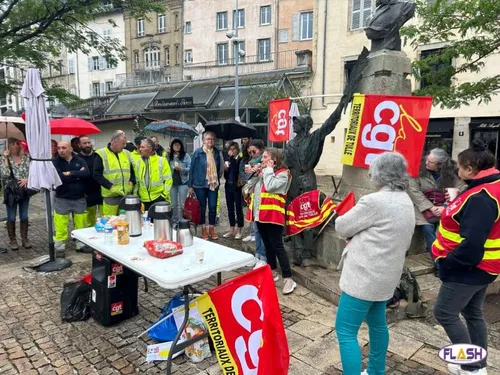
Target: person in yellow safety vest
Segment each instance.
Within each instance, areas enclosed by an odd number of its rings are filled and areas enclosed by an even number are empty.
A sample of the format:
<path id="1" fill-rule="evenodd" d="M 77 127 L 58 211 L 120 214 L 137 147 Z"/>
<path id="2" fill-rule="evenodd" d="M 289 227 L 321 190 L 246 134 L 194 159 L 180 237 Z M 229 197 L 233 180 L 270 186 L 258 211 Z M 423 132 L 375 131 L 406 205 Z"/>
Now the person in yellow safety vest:
<path id="1" fill-rule="evenodd" d="M 483 312 L 483 306 L 488 286 L 495 281 L 500 272 L 500 171 L 495 168 L 496 158 L 481 141 L 476 139 L 472 142 L 472 146 L 458 154 L 458 175 L 467 185 L 467 189 L 453 199 L 449 189 L 447 195 L 448 204 L 441 215 L 441 222 L 431 251 L 435 261 L 440 263 L 439 276 L 442 282 L 434 310 L 435 317 L 445 330 L 452 344 L 475 345 L 487 350 L 488 342 L 488 334 Z M 481 361 L 460 365 L 448 365 L 449 372 L 462 375 L 471 374 L 486 375 L 486 356 L 481 356 Z M 465 318 L 466 324 L 461 321 L 460 314 Z"/>
<path id="2" fill-rule="evenodd" d="M 94 170 L 95 160 L 98 156 L 93 149 L 93 146 L 90 138 L 84 135 L 79 137 L 79 141 L 80 151 L 79 156 L 86 162 L 89 169 L 90 175 L 87 179 L 83 180 L 83 184 L 85 185 L 85 194 L 87 206 L 86 211 L 85 227 L 92 227 L 95 225 L 97 216 L 97 207 L 99 207 L 100 214 L 103 210 L 102 206 L 103 200 L 101 193 L 101 188 L 94 178 Z"/>
<path id="3" fill-rule="evenodd" d="M 112 137 L 111 141 L 107 147 L 101 149 L 96 152 L 99 157 L 95 159 L 94 174 L 94 178 L 101 186 L 101 192 L 103 199 L 103 210 L 102 215 L 118 215 L 120 201 L 123 197 L 132 193 L 135 183 L 135 178 L 133 164 L 133 160 L 130 152 L 124 149 L 127 141 L 125 133 L 121 130 L 117 130 Z"/>
<path id="4" fill-rule="evenodd" d="M 86 162 L 74 152 L 69 142 L 63 141 L 58 143 L 58 156 L 53 159 L 53 164 L 63 184 L 56 188 L 56 196 L 54 202 L 54 221 L 56 229 L 55 239 L 55 247 L 59 257 L 64 256 L 65 242 L 68 238 L 68 226 L 70 214 L 73 214 L 74 229 L 81 229 L 85 227 L 85 220 L 86 216 L 85 212 L 87 204 L 85 197 L 85 187 L 84 180 L 90 176 L 90 173 Z M 76 252 L 90 252 L 93 251 L 80 242 L 76 241 Z"/>
<path id="5" fill-rule="evenodd" d="M 134 139 L 134 143 L 136 147 L 136 149 L 130 153 L 134 161 L 134 165 L 141 157 L 141 155 L 139 150 L 141 143 L 147 137 L 141 136 L 139 136 Z"/>
<path id="6" fill-rule="evenodd" d="M 156 154 L 163 157 L 167 157 L 167 152 L 159 143 L 158 137 L 154 136 L 151 136 L 149 139 L 153 141 L 155 146 L 154 150 Z"/>
<path id="7" fill-rule="evenodd" d="M 141 142 L 140 148 L 141 158 L 134 164 L 137 185 L 136 187 L 141 201 L 144 205 L 145 210 L 148 210 L 152 204 L 162 201 L 170 201 L 170 191 L 173 182 L 169 163 L 167 159 L 156 154 L 154 150 L 155 146 L 154 142 L 150 139 L 146 139 Z"/>

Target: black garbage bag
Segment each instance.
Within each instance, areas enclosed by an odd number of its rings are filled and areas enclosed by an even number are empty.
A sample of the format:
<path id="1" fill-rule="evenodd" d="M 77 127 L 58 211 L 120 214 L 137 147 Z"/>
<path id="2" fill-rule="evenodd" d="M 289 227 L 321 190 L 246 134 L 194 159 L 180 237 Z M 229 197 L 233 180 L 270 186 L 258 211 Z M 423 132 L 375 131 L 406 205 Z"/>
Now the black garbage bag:
<path id="1" fill-rule="evenodd" d="M 67 322 L 84 321 L 89 319 L 91 314 L 91 286 L 84 280 L 78 280 L 80 281 L 65 283 L 61 296 L 61 316 L 62 320 Z"/>

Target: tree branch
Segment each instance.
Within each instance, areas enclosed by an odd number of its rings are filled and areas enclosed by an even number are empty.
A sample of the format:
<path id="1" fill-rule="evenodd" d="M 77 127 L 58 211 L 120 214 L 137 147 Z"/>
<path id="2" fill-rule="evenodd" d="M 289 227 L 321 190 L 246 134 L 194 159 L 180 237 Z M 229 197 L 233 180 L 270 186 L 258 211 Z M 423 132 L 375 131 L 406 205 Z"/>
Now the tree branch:
<path id="1" fill-rule="evenodd" d="M 4 13 L 0 15 L 0 27 L 3 23 L 3 22 L 9 15 L 12 11 L 14 7 L 20 0 L 11 0 L 11 2 L 8 7 L 4 12 Z"/>

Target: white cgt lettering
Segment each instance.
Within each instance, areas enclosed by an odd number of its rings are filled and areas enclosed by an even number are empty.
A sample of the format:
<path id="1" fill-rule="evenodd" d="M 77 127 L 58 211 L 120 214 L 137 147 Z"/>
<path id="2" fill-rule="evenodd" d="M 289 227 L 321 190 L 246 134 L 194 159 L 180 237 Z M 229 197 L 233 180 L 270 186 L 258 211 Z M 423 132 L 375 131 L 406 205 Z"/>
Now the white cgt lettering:
<path id="1" fill-rule="evenodd" d="M 260 314 L 259 318 L 262 322 L 264 318 L 262 303 L 258 296 L 258 289 L 252 285 L 245 285 L 238 288 L 234 293 L 231 300 L 231 307 L 233 315 L 238 323 L 251 334 L 246 342 L 243 336 L 239 336 L 235 342 L 235 349 L 243 371 L 243 375 L 257 375 L 259 359 L 258 352 L 262 338 L 262 329 L 252 332 L 251 329 L 251 321 L 243 315 L 242 306 L 248 301 L 256 301 L 260 308 Z M 248 351 L 253 367 L 252 370 L 247 362 L 246 355 Z"/>
<path id="2" fill-rule="evenodd" d="M 282 109 L 278 113 L 277 129 L 275 132 L 276 135 L 285 135 L 285 130 L 283 130 L 287 128 L 287 120 L 286 111 Z"/>
<path id="3" fill-rule="evenodd" d="M 365 125 L 362 131 L 362 143 L 364 147 L 385 151 L 392 151 L 394 147 L 394 143 L 396 138 L 396 131 L 393 126 L 396 124 L 400 117 L 401 113 L 399 106 L 393 101 L 386 100 L 378 104 L 374 112 L 374 118 L 377 124 L 373 127 L 372 123 Z M 379 124 L 382 120 L 381 113 L 385 110 L 390 110 L 392 113 L 390 124 Z M 369 153 L 365 159 L 365 164 L 369 166 L 371 162 L 377 154 Z M 381 141 L 376 138 L 380 134 L 384 134 L 389 138 L 385 141 Z"/>

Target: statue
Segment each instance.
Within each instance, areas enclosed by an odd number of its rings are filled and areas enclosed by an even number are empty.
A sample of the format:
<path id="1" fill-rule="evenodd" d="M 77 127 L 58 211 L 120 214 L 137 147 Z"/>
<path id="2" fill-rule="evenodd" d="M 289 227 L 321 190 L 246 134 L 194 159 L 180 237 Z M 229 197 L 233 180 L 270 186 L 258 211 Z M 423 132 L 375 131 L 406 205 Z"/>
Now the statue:
<path id="1" fill-rule="evenodd" d="M 292 176 L 292 182 L 286 198 L 288 204 L 296 197 L 306 192 L 317 189 L 317 182 L 314 170 L 320 159 L 323 150 L 325 139 L 335 128 L 348 104 L 351 100 L 362 77 L 362 73 L 368 62 L 369 51 L 364 48 L 355 65 L 338 106 L 335 110 L 320 128 L 310 134 L 313 124 L 313 119 L 308 115 L 299 116 L 293 118 L 294 131 L 296 134 L 295 138 L 288 143 L 284 151 L 284 158 Z M 307 266 L 316 264 L 312 258 L 313 239 L 318 228 L 310 230 L 305 230 L 291 238 L 294 250 L 294 264 Z"/>
<path id="2" fill-rule="evenodd" d="M 368 19 L 368 25 L 365 31 L 368 39 L 372 40 L 372 47 L 371 52 L 386 49 L 397 51 L 401 51 L 401 40 L 399 31 L 404 24 L 414 16 L 416 7 L 414 2 L 410 0 L 377 0 L 375 12 Z"/>

